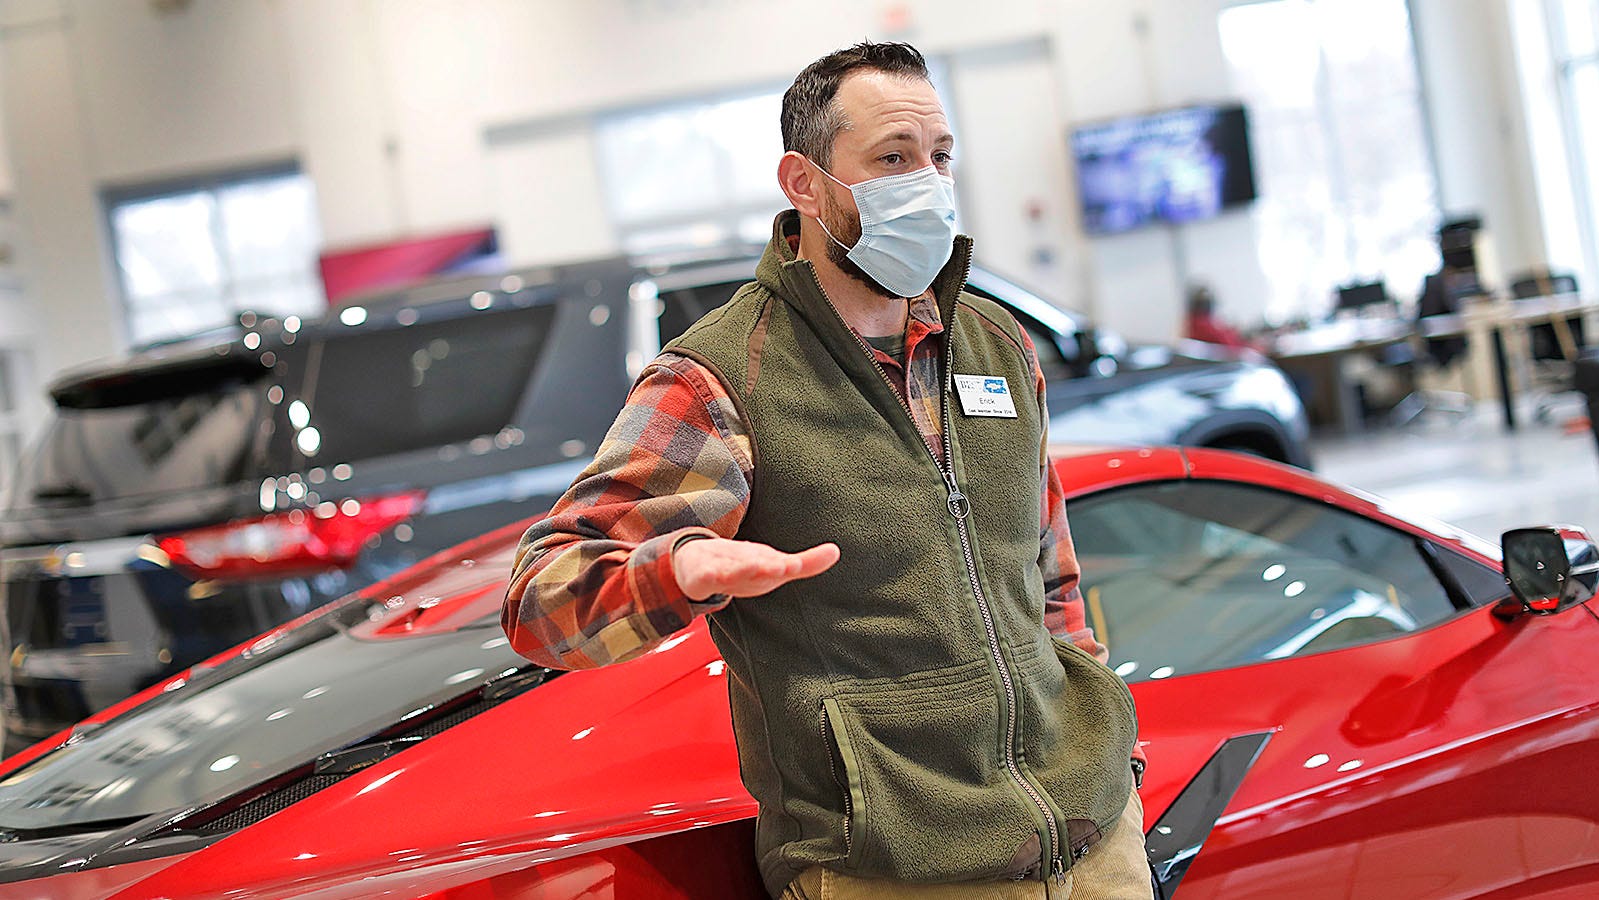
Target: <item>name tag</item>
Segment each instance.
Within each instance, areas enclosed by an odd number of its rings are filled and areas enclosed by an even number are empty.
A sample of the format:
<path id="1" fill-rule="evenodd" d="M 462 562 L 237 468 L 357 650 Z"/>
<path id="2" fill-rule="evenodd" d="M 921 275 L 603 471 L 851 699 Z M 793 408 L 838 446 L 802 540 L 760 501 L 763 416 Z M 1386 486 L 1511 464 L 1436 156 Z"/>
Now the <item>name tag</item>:
<path id="1" fill-rule="evenodd" d="M 964 413 L 969 416 L 982 416 L 1016 418 L 1017 414 L 1006 378 L 998 376 L 955 374 L 954 380 Z"/>

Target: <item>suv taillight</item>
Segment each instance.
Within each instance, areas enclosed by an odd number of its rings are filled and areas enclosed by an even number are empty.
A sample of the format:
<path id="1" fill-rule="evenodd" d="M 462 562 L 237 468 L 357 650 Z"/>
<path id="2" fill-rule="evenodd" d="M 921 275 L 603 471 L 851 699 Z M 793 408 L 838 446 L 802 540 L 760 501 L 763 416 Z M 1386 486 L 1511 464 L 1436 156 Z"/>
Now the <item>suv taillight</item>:
<path id="1" fill-rule="evenodd" d="M 425 492 L 413 491 L 358 500 L 325 503 L 314 509 L 299 509 L 158 537 L 156 543 L 175 565 L 211 578 L 347 567 L 353 563 L 369 539 L 382 534 L 415 514 L 425 500 Z"/>

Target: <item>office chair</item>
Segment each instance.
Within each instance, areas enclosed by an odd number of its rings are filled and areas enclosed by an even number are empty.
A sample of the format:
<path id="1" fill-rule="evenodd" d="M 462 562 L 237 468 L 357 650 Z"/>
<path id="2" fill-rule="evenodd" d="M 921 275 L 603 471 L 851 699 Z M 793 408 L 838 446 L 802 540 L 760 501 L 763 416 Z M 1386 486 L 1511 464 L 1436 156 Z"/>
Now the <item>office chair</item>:
<path id="1" fill-rule="evenodd" d="M 1422 388 L 1419 383 L 1425 378 L 1442 376 L 1464 360 L 1468 347 L 1465 338 L 1460 336 L 1423 337 L 1419 330 L 1411 336 L 1410 346 L 1412 354 L 1411 371 L 1416 388 L 1396 405 L 1389 416 L 1390 425 L 1402 427 L 1418 419 L 1424 413 L 1437 412 L 1456 421 L 1467 416 L 1473 411 L 1474 400 L 1462 391 Z M 1464 297 L 1480 292 L 1474 273 L 1447 269 L 1427 276 L 1417 306 L 1417 323 L 1427 316 L 1459 313 Z"/>
<path id="2" fill-rule="evenodd" d="M 1397 304 L 1387 292 L 1384 281 L 1378 281 L 1348 283 L 1338 287 L 1335 313 L 1352 313 L 1358 316 L 1375 317 L 1397 315 Z"/>
<path id="3" fill-rule="evenodd" d="M 1415 389 L 1397 403 L 1389 414 L 1389 424 L 1395 427 L 1402 427 L 1417 420 L 1425 413 L 1435 413 L 1457 421 L 1470 415 L 1475 407 L 1471 396 L 1461 391 L 1421 387 L 1423 379 L 1443 377 L 1454 369 L 1456 363 L 1465 357 L 1464 341 L 1458 338 L 1424 338 L 1418 334 L 1411 337 L 1412 357 L 1409 364 Z"/>
<path id="4" fill-rule="evenodd" d="M 1583 318 L 1580 313 L 1531 326 L 1527 332 L 1531 382 L 1535 398 L 1534 417 L 1536 421 L 1546 422 L 1557 397 L 1574 391 L 1574 364 L 1586 344 Z M 1525 272 L 1512 281 L 1510 288 L 1513 299 L 1523 300 L 1577 293 L 1577 283 L 1574 275 L 1541 269 Z"/>

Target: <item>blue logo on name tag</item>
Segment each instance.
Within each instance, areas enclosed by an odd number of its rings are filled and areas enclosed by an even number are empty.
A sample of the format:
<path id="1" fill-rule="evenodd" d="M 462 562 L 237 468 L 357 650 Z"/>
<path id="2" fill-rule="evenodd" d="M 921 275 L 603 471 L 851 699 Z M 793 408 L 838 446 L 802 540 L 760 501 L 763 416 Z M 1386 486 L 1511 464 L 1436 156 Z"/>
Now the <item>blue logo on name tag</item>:
<path id="1" fill-rule="evenodd" d="M 986 393 L 1001 394 L 1008 394 L 1007 387 L 1005 380 L 1001 378 L 988 378 L 984 380 L 983 388 Z"/>

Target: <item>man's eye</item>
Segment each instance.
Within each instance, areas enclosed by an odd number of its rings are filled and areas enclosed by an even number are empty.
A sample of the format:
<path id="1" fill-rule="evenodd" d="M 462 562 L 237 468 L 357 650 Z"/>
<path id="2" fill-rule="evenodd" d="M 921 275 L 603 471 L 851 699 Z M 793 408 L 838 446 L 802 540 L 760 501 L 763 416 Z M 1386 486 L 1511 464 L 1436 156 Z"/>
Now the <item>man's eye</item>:
<path id="1" fill-rule="evenodd" d="M 939 165 L 947 165 L 953 161 L 953 157 L 952 153 L 945 151 L 938 151 L 933 154 L 933 161 Z"/>
<path id="2" fill-rule="evenodd" d="M 892 165 L 897 165 L 904 159 L 899 153 L 890 153 L 882 157 L 881 160 L 887 164 Z"/>

